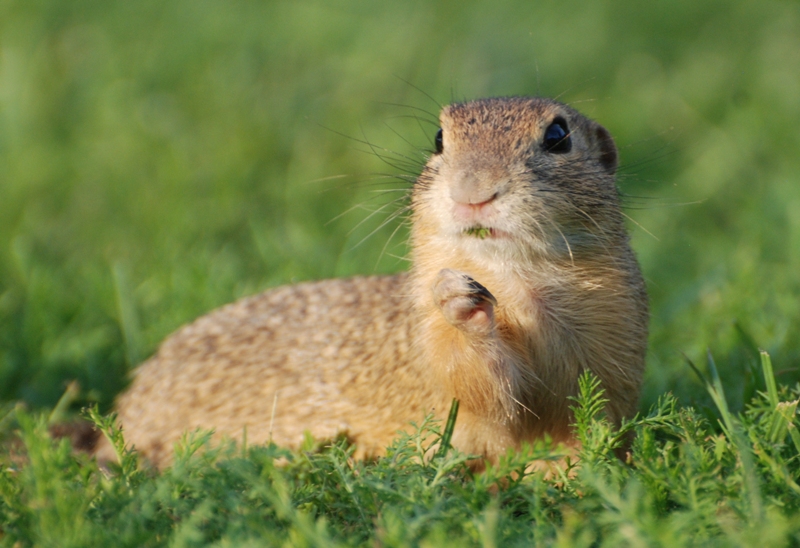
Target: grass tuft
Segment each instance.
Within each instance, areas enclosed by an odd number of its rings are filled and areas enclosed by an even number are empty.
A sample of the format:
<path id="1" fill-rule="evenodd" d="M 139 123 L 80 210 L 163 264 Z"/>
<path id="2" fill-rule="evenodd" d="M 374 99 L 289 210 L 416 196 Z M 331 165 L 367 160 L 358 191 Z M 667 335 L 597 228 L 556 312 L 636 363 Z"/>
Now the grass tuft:
<path id="1" fill-rule="evenodd" d="M 32 414 L 19 408 L 9 410 L 3 423 L 6 435 L 20 440 L 14 451 L 8 442 L 0 456 L 0 540 L 7 545 L 223 546 L 260 545 L 323 546 L 383 545 L 490 546 L 737 546 L 741 545 L 790 546 L 800 540 L 800 450 L 795 440 L 800 386 L 786 387 L 768 379 L 773 372 L 768 355 L 761 355 L 767 390 L 756 394 L 739 415 L 726 410 L 723 393 L 713 376 L 706 383 L 718 405 L 719 420 L 709 421 L 693 407 L 680 406 L 672 395 L 665 395 L 647 412 L 615 428 L 603 417 L 604 395 L 598 380 L 587 372 L 580 378 L 580 391 L 574 400 L 575 432 L 582 445 L 565 474 L 550 474 L 529 465 L 532 461 L 563 461 L 564 452 L 545 441 L 509 453 L 482 473 L 472 472 L 469 457 L 448 445 L 457 414 L 456 402 L 444 426 L 427 416 L 410 433 L 400 434 L 382 458 L 365 462 L 352 459 L 352 449 L 343 439 L 315 451 L 290 452 L 274 445 L 237 447 L 231 441 L 210 447 L 208 431 L 188 434 L 177 446 L 173 466 L 160 472 L 144 468 L 135 451 L 129 450 L 113 415 L 102 416 L 95 406 L 86 414 L 114 445 L 121 463 L 104 471 L 85 455 L 72 452 L 67 441 L 50 438 L 45 414 Z M 624 461 L 614 455 L 630 434 L 635 435 Z"/>

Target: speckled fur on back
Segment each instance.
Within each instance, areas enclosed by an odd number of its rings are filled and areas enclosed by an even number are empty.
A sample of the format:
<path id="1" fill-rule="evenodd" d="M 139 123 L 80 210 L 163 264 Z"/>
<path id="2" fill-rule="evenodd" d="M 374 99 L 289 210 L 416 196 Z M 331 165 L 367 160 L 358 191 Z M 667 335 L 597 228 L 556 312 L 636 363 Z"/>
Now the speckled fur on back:
<path id="1" fill-rule="evenodd" d="M 170 463 L 172 446 L 186 429 L 214 428 L 217 435 L 240 439 L 246 427 L 248 443 L 276 442 L 296 448 L 307 430 L 318 440 L 346 434 L 357 446 L 357 456 L 379 455 L 398 432 L 430 411 L 445 417 L 452 397 L 460 399 L 461 407 L 453 442 L 460 450 L 493 459 L 521 442 L 547 434 L 566 443 L 571 441 L 569 404 L 581 372 L 589 368 L 601 379 L 608 400 L 607 413 L 615 422 L 636 412 L 644 362 L 648 317 L 645 288 L 623 224 L 614 180 L 617 152 L 608 131 L 563 104 L 535 97 L 480 100 L 446 107 L 441 114 L 440 146 L 428 161 L 412 191 L 412 271 L 404 275 L 331 280 L 282 287 L 223 307 L 179 330 L 136 373 L 131 387 L 116 404 L 127 440 L 159 467 Z M 106 442 L 97 450 L 100 458 L 114 458 Z"/>

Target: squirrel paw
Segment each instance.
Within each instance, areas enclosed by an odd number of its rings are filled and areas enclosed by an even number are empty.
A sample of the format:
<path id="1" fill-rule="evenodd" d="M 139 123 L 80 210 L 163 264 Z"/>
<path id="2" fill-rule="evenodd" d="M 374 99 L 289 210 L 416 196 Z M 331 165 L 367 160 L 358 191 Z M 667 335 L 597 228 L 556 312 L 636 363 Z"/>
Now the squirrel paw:
<path id="1" fill-rule="evenodd" d="M 433 296 L 436 303 L 449 323 L 470 335 L 485 335 L 490 333 L 494 327 L 494 308 L 497 304 L 495 297 L 482 285 L 465 273 L 450 269 L 444 269 L 439 272 L 433 286 Z"/>

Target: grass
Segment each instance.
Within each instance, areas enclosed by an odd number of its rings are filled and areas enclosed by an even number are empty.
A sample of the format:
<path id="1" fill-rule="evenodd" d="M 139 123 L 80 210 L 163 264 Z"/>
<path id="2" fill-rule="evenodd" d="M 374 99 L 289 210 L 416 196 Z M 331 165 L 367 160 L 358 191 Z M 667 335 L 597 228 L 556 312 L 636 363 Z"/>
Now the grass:
<path id="1" fill-rule="evenodd" d="M 66 440 L 50 440 L 45 421 L 20 410 L 13 411 L 23 440 L 25 464 L 4 462 L 0 478 L 0 539 L 5 545 L 70 546 L 243 546 L 254 545 L 327 546 L 343 545 L 426 546 L 793 546 L 800 542 L 800 488 L 796 482 L 800 444 L 795 413 L 800 396 L 800 389 L 777 388 L 766 352 L 761 366 L 770 389 L 759 393 L 738 416 L 728 410 L 718 377 L 706 384 L 716 403 L 720 428 L 669 395 L 617 432 L 602 418 L 603 398 L 597 379 L 585 374 L 575 404 L 575 430 L 583 447 L 567 468 L 549 475 L 526 467 L 531 460 L 563 458 L 564 453 L 543 443 L 509 455 L 483 473 L 472 474 L 467 457 L 444 443 L 457 419 L 454 412 L 444 428 L 426 418 L 413 433 L 398 437 L 385 457 L 371 462 L 354 461 L 347 446 L 339 442 L 320 452 L 289 452 L 275 446 L 235 447 L 232 443 L 209 449 L 203 432 L 188 434 L 177 448 L 175 464 L 161 474 L 140 467 L 136 453 L 125 448 L 123 436 L 111 418 L 90 410 L 91 419 L 115 442 L 121 464 L 104 474 L 85 456 L 74 454 Z M 625 463 L 614 455 L 631 431 L 636 434 Z"/>
<path id="2" fill-rule="evenodd" d="M 484 544 L 540 543 L 717 544 L 796 544 L 796 386 L 800 378 L 800 155 L 800 7 L 794 2 L 686 1 L 647 5 L 631 1 L 405 3 L 201 1 L 0 0 L 0 377 L 3 543 L 95 545 L 115 537 L 128 544 L 257 544 L 261 534 L 277 543 L 455 543 L 461 539 Z M 132 368 L 178 326 L 235 298 L 292 281 L 403 270 L 406 232 L 389 201 L 404 194 L 412 177 L 432 148 L 439 105 L 459 99 L 512 94 L 557 96 L 609 128 L 621 151 L 619 179 L 634 244 L 648 282 L 652 314 L 648 367 L 631 466 L 610 459 L 606 441 L 591 438 L 575 478 L 502 480 L 524 463 L 525 454 L 472 479 L 452 451 L 431 463 L 420 462 L 415 439 L 398 441 L 395 460 L 352 464 L 341 446 L 317 455 L 294 454 L 284 469 L 272 465 L 277 448 L 222 449 L 204 455 L 186 450 L 181 467 L 153 475 L 132 464 L 121 476 L 106 477 L 45 435 L 43 417 L 68 417 L 96 404 L 106 414 Z M 430 485 L 449 458 L 455 464 Z M 22 446 L 7 442 L 21 432 Z M 766 349 L 778 367 L 762 360 Z"/>

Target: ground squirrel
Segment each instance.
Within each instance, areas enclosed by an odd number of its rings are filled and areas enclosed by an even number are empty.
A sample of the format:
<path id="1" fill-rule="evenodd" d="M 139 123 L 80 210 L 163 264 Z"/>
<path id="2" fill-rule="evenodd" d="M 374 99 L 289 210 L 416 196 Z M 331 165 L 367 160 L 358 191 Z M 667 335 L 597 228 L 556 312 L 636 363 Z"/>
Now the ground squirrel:
<path id="1" fill-rule="evenodd" d="M 565 105 L 543 98 L 490 98 L 444 107 L 433 151 L 411 191 L 411 272 L 391 276 L 338 279 L 280 287 L 225 306 L 180 329 L 163 343 L 156 355 L 139 367 L 129 390 L 118 399 L 117 408 L 127 441 L 157 466 L 169 465 L 173 445 L 184 431 L 201 427 L 238 440 L 246 429 L 248 443 L 274 442 L 296 448 L 307 431 L 320 440 L 345 435 L 356 444 L 356 457 L 380 455 L 398 432 L 430 412 L 445 418 L 454 397 L 461 402 L 452 444 L 460 450 L 493 461 L 509 449 L 547 434 L 557 441 L 571 441 L 571 403 L 581 371 L 590 370 L 601 380 L 607 399 L 606 415 L 615 423 L 636 413 L 646 350 L 648 315 L 645 287 L 624 226 L 615 180 L 618 152 L 607 130 Z M 107 441 L 98 448 L 100 458 L 114 458 Z"/>

